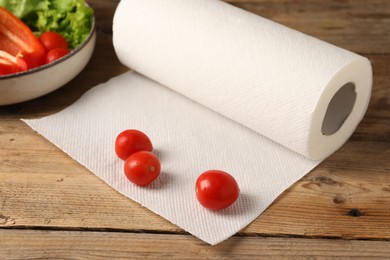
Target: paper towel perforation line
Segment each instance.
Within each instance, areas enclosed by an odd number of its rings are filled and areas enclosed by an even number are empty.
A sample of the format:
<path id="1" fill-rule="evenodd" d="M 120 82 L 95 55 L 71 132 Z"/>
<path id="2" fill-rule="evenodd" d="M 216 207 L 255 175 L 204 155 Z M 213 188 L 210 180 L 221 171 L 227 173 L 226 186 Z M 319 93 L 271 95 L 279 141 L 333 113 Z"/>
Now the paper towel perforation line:
<path id="1" fill-rule="evenodd" d="M 351 113 L 353 108 L 356 101 L 356 97 L 357 95 L 355 90 L 355 86 L 351 81 L 339 89 L 336 93 L 332 98 L 328 106 L 323 122 L 322 127 L 322 131 L 323 135 L 331 135 L 337 132 Z"/>

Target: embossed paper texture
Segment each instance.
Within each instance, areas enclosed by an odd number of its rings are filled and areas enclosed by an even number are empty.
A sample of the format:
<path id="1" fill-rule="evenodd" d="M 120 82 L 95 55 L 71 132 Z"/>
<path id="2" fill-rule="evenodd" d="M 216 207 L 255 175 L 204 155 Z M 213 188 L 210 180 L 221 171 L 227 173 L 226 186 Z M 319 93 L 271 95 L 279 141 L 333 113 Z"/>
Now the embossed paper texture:
<path id="1" fill-rule="evenodd" d="M 282 192 L 318 164 L 256 133 L 251 130 L 208 109 L 153 81 L 133 72 L 128 72 L 90 90 L 73 105 L 54 115 L 36 120 L 25 120 L 25 122 L 115 189 L 208 243 L 216 244 L 231 236 L 254 220 Z M 128 128 L 141 130 L 149 136 L 154 145 L 154 151 L 161 161 L 162 169 L 160 177 L 148 187 L 139 187 L 129 182 L 125 177 L 123 171 L 123 161 L 116 157 L 114 150 L 114 142 L 118 133 Z M 200 173 L 210 169 L 218 169 L 230 172 L 236 179 L 242 192 L 235 204 L 224 210 L 214 212 L 204 208 L 198 203 L 195 193 L 195 182 Z"/>

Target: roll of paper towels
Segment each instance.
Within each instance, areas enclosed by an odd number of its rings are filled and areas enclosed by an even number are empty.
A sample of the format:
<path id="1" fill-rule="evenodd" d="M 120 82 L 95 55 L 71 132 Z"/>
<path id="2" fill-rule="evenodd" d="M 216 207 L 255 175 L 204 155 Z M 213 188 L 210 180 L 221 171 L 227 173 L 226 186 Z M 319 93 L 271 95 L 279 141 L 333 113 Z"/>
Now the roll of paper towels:
<path id="1" fill-rule="evenodd" d="M 371 66 L 367 59 L 219 1 L 211 0 L 122 0 L 114 16 L 113 41 L 118 56 L 124 64 L 140 73 L 126 72 L 88 91 L 75 103 L 58 113 L 41 119 L 25 120 L 25 122 L 95 174 L 116 190 L 203 240 L 214 245 L 236 233 L 255 219 L 286 189 L 316 166 L 345 142 L 353 132 L 366 111 L 370 96 L 372 80 Z M 159 178 L 147 188 L 138 187 L 127 180 L 123 173 L 123 162 L 114 154 L 113 143 L 118 133 L 129 128 L 138 129 L 148 134 L 161 161 L 162 171 Z M 200 173 L 212 169 L 220 169 L 232 174 L 240 186 L 240 196 L 232 206 L 217 212 L 205 209 L 196 200 L 195 183 Z"/>
<path id="2" fill-rule="evenodd" d="M 366 58 L 291 29 L 223 2 L 215 0 L 128 0 L 120 2 L 114 17 L 113 40 L 116 53 L 123 64 L 191 99 L 310 159 L 317 160 L 324 159 L 341 147 L 352 134 L 363 117 L 370 99 L 372 80 L 372 71 L 370 63 Z"/>

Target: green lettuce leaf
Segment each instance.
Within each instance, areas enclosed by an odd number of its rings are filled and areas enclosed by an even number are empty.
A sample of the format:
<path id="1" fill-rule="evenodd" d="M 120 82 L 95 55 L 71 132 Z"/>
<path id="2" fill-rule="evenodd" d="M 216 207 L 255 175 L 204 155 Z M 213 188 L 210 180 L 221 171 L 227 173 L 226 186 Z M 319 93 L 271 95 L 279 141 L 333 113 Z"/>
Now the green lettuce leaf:
<path id="1" fill-rule="evenodd" d="M 1 6 L 7 9 L 11 12 L 16 16 L 21 19 L 33 12 L 35 12 L 39 10 L 46 10 L 48 9 L 50 5 L 50 1 L 48 0 L 0 0 L 0 6 Z"/>

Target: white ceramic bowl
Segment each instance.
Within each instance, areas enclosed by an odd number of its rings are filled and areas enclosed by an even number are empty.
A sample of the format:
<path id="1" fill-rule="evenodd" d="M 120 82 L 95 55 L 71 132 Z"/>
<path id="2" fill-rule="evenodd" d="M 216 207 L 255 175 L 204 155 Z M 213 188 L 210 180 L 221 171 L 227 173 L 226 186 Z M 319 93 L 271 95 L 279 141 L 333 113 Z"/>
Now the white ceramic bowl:
<path id="1" fill-rule="evenodd" d="M 86 40 L 69 54 L 49 64 L 45 65 L 26 71 L 14 74 L 4 76 L 0 76 L 0 105 L 6 105 L 13 104 L 33 99 L 49 93 L 63 86 L 79 74 L 85 67 L 91 58 L 96 42 L 96 30 L 93 22 L 93 26 L 91 32 Z"/>

